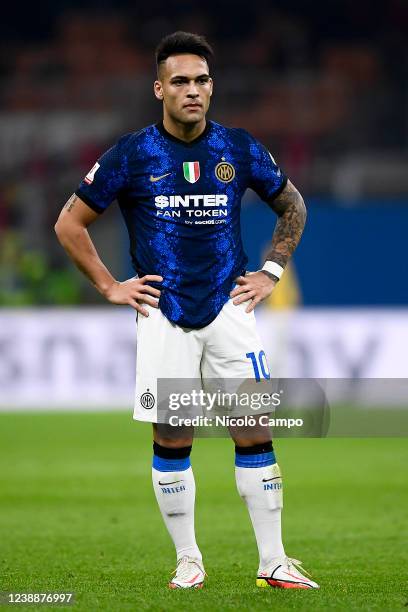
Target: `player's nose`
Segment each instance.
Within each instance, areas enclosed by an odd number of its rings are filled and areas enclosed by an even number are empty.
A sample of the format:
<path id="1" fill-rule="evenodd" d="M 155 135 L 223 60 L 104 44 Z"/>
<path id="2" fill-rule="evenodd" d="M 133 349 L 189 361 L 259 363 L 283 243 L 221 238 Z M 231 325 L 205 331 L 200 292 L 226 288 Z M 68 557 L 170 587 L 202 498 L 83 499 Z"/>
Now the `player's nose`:
<path id="1" fill-rule="evenodd" d="M 195 98 L 198 97 L 199 94 L 197 86 L 195 82 L 190 82 L 187 94 L 187 97 L 191 98 Z"/>

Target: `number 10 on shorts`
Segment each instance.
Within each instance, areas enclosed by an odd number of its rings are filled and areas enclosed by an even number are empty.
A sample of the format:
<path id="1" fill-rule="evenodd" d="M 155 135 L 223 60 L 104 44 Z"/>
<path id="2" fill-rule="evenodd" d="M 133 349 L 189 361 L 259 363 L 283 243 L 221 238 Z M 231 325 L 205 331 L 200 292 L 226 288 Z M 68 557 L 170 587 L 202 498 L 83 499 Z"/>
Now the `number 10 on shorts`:
<path id="1" fill-rule="evenodd" d="M 270 374 L 264 350 L 261 350 L 257 356 L 255 352 L 246 353 L 246 358 L 251 359 L 254 371 L 254 374 L 256 382 L 260 382 L 261 378 L 260 373 L 261 372 L 264 379 L 270 379 Z"/>

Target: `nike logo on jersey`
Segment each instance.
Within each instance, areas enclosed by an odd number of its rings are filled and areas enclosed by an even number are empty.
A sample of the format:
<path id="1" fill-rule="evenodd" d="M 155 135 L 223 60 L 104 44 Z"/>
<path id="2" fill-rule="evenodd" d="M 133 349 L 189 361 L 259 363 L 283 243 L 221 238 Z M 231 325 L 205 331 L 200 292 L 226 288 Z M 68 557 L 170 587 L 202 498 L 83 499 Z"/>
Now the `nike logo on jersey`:
<path id="1" fill-rule="evenodd" d="M 161 486 L 168 486 L 176 483 L 183 482 L 183 479 L 179 480 L 170 482 L 167 482 L 163 483 L 159 481 L 159 483 L 157 483 Z"/>
<path id="2" fill-rule="evenodd" d="M 157 177 L 155 177 L 152 175 L 150 175 L 150 179 L 149 179 L 151 182 L 155 182 L 160 180 L 171 174 L 170 172 L 168 173 L 167 173 Z"/>
<path id="3" fill-rule="evenodd" d="M 267 479 L 262 479 L 262 482 L 268 482 L 272 480 L 281 478 L 281 476 L 276 476 L 278 477 L 275 477 Z"/>

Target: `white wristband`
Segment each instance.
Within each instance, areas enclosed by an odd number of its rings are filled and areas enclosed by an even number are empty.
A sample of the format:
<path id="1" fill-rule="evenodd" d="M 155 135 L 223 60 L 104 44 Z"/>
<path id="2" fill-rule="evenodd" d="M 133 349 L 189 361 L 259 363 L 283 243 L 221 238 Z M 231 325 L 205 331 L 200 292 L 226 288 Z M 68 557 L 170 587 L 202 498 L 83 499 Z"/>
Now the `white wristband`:
<path id="1" fill-rule="evenodd" d="M 279 280 L 284 272 L 284 268 L 275 262 L 271 261 L 267 260 L 269 261 L 266 261 L 262 269 L 272 274 L 278 278 Z"/>

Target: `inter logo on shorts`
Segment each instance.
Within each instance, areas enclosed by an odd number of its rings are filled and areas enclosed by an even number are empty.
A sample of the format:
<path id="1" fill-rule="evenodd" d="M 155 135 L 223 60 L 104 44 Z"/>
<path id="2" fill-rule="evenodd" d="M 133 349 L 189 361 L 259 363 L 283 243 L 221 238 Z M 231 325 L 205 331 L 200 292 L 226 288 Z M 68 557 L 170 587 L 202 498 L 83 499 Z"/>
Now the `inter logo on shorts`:
<path id="1" fill-rule="evenodd" d="M 140 398 L 140 402 L 143 408 L 149 410 L 153 408 L 155 403 L 155 399 L 153 394 L 151 394 L 148 388 L 147 391 L 142 394 Z"/>
<path id="2" fill-rule="evenodd" d="M 231 182 L 235 176 L 235 170 L 233 166 L 227 162 L 223 161 L 218 163 L 215 169 L 216 178 L 225 183 Z"/>
<path id="3" fill-rule="evenodd" d="M 193 162 L 183 162 L 183 171 L 184 177 L 188 182 L 193 183 L 197 182 L 200 176 L 200 168 L 199 163 L 200 162 L 197 161 Z"/>

